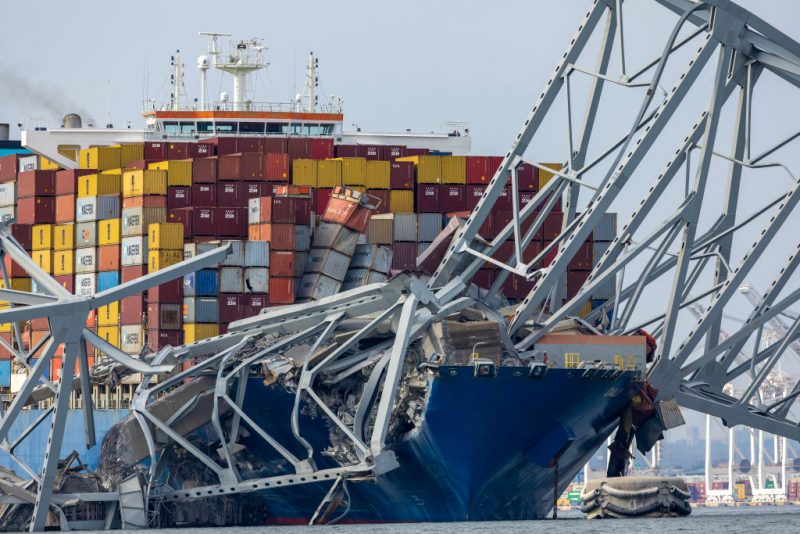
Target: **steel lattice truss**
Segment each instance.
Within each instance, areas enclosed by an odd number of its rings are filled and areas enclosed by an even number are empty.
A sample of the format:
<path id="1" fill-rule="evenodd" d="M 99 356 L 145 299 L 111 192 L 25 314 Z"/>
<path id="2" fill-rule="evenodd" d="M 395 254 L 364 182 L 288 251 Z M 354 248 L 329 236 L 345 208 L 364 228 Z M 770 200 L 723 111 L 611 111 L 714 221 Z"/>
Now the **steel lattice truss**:
<path id="1" fill-rule="evenodd" d="M 793 89 L 800 89 L 800 45 L 754 15 L 726 1 L 654 0 L 674 13 L 675 26 L 663 43 L 663 52 L 634 72 L 626 71 L 626 52 L 636 45 L 626 39 L 622 1 L 595 0 L 474 211 L 455 236 L 438 270 L 428 281 L 404 273 L 385 284 L 375 284 L 306 304 L 273 308 L 232 325 L 228 334 L 183 347 L 163 349 L 146 361 L 130 357 L 83 328 L 89 311 L 205 266 L 219 263 L 227 250 L 217 250 L 87 298 L 70 295 L 30 260 L 5 227 L 0 229 L 0 250 L 29 272 L 44 294 L 0 291 L 13 308 L 0 313 L 1 323 L 49 317 L 52 334 L 28 353 L 14 351 L 15 357 L 29 368 L 29 377 L 0 423 L 0 443 L 13 458 L 14 447 L 49 416 L 51 433 L 41 473 L 16 460 L 38 486 L 34 493 L 3 486 L 3 502 L 34 503 L 31 531 L 43 530 L 48 512 L 74 496 L 52 493 L 71 388 L 90 393 L 85 340 L 145 378 L 134 395 L 132 410 L 144 433 L 151 462 L 145 498 L 154 498 L 155 472 L 160 458 L 155 432 L 176 443 L 216 474 L 218 485 L 158 493 L 157 498 L 172 500 L 260 490 L 280 485 L 332 482 L 330 495 L 351 476 L 386 472 L 397 464 L 385 443 L 408 346 L 435 320 L 472 306 L 505 326 L 503 341 L 506 353 L 523 360 L 535 356 L 535 344 L 555 323 L 576 314 L 598 286 L 614 283 L 614 297 L 586 318 L 607 334 L 630 333 L 646 326 L 659 340 L 657 359 L 649 369 L 649 380 L 660 389 L 659 399 L 675 398 L 681 405 L 724 418 L 729 425 L 743 424 L 799 440 L 800 428 L 788 415 L 800 387 L 765 406 L 759 400 L 759 387 L 800 332 L 800 319 L 787 310 L 800 298 L 795 272 L 800 257 L 797 236 L 777 261 L 760 261 L 761 255 L 787 222 L 797 221 L 798 179 L 774 158 L 800 134 L 769 142 L 772 146 L 754 157 L 750 152 L 751 103 L 759 90 L 758 80 L 766 73 Z M 307 456 L 299 459 L 242 410 L 246 388 L 238 387 L 232 397 L 232 383 L 243 384 L 251 366 L 267 362 L 279 351 L 298 343 L 308 344 L 291 419 L 293 436 L 307 447 Z M 213 375 L 211 424 L 221 439 L 221 459 L 211 458 L 174 429 L 189 408 L 188 404 L 163 421 L 150 410 L 158 395 L 188 378 Z M 562 117 L 567 115 L 565 164 L 527 206 L 518 209 L 517 167 L 550 113 Z M 576 296 L 565 302 L 564 281 L 570 261 L 617 199 L 629 196 L 643 182 L 651 183 L 640 198 L 627 199 L 634 208 Z M 300 401 L 316 404 L 356 451 L 358 462 L 338 469 L 318 470 L 297 422 Z M 240 425 L 245 424 L 292 465 L 288 473 L 256 480 L 243 478 L 232 459 Z M 320 379 L 335 381 L 355 372 L 369 373 L 353 422 L 344 422 L 314 390 Z M 757 273 L 772 279 L 767 291 L 754 302 L 745 321 L 722 338 L 722 322 L 737 288 Z M 511 176 L 514 218 L 489 245 L 477 236 Z M 51 391 L 53 407 L 12 443 L 8 432 L 37 386 Z M 624 125 L 623 135 L 610 135 L 598 125 L 610 85 L 629 92 L 628 102 L 636 102 L 631 116 L 620 113 L 615 122 Z M 741 200 L 744 182 L 751 174 L 771 168 L 781 169 L 789 179 L 768 184 L 773 199 L 758 207 Z M 525 250 L 561 197 L 565 214 L 561 236 L 529 262 Z M 496 295 L 508 275 L 535 282 L 509 321 L 495 311 Z M 708 104 L 685 133 L 670 139 L 668 126 L 679 115 L 690 91 Z M 654 177 L 639 166 L 661 142 L 670 146 L 662 172 Z M 502 270 L 487 294 L 469 284 L 486 261 Z M 357 351 L 358 341 L 388 322 L 396 336 L 367 351 Z M 59 344 L 66 344 L 62 377 L 52 384 L 42 377 Z M 711 201 L 713 162 L 724 163 L 726 187 L 718 208 Z M 759 341 L 762 327 L 783 314 L 780 340 L 764 347 Z M 339 328 L 352 319 L 360 320 L 320 361 L 313 358 Z M 581 126 L 572 130 L 578 104 L 578 76 L 589 80 Z M 505 263 L 491 257 L 509 237 L 515 241 L 514 252 Z M 154 379 L 190 358 L 198 364 L 161 382 Z M 92 403 L 84 402 L 88 444 L 94 444 Z M 272 335 L 278 340 L 242 357 L 243 348 Z M 734 380 L 747 384 L 738 399 L 723 391 Z M 581 67 L 583 55 L 596 52 L 594 68 Z M 82 500 L 114 500 L 107 494 L 79 495 Z M 677 196 L 668 193 L 686 176 L 685 191 Z M 731 129 L 723 116 L 732 107 L 735 115 Z M 555 257 L 544 269 L 540 261 L 554 249 Z M 741 359 L 746 344 L 756 344 L 748 359 Z M 230 412 L 231 425 L 223 426 L 221 411 Z M 79 378 L 69 373 L 78 361 L 82 372 Z M 727 135 L 734 148 L 717 148 Z M 43 353 L 34 366 L 30 355 L 41 349 Z M 649 291 L 658 295 L 641 306 Z M 604 149 L 590 150 L 597 139 Z M 700 318 L 685 322 L 694 310 Z"/>

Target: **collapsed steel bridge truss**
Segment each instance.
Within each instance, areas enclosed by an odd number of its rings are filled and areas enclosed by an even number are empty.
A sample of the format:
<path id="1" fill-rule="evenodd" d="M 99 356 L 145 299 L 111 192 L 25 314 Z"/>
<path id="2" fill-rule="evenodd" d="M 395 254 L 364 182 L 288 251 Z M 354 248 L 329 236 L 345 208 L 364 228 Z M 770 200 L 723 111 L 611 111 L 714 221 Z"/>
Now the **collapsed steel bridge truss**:
<path id="1" fill-rule="evenodd" d="M 310 303 L 270 309 L 233 325 L 228 334 L 138 359 L 120 352 L 83 327 L 89 311 L 200 268 L 218 263 L 227 254 L 223 248 L 87 298 L 70 295 L 32 262 L 4 226 L 0 231 L 0 249 L 31 274 L 41 294 L 0 291 L 13 308 L 0 314 L 3 323 L 48 316 L 52 334 L 29 352 L 13 351 L 18 361 L 29 368 L 29 377 L 0 421 L 1 445 L 37 485 L 34 492 L 3 484 L 3 502 L 34 503 L 31 531 L 43 530 L 49 510 L 58 512 L 66 529 L 69 525 L 58 507 L 68 499 L 109 500 L 108 494 L 64 495 L 52 491 L 72 387 L 90 396 L 85 340 L 144 377 L 131 406 L 146 436 L 152 481 L 159 458 L 155 432 L 165 435 L 215 472 L 218 484 L 162 494 L 160 498 L 173 500 L 260 490 L 278 485 L 331 483 L 331 493 L 353 475 L 380 474 L 397 465 L 385 443 L 407 347 L 430 322 L 471 305 L 503 325 L 505 352 L 521 359 L 536 357 L 535 344 L 556 322 L 576 314 L 597 288 L 613 283 L 613 297 L 586 318 L 606 334 L 632 333 L 646 327 L 658 340 L 657 360 L 649 368 L 649 380 L 660 389 L 659 398 L 675 398 L 681 405 L 723 418 L 729 425 L 742 424 L 800 440 L 800 426 L 789 415 L 800 386 L 766 406 L 757 395 L 760 385 L 800 334 L 800 318 L 788 309 L 800 298 L 796 276 L 800 242 L 792 235 L 782 258 L 763 262 L 762 255 L 791 221 L 797 222 L 798 178 L 777 158 L 800 134 L 759 142 L 769 147 L 753 156 L 751 128 L 761 80 L 768 76 L 794 90 L 800 89 L 800 45 L 756 16 L 727 1 L 653 0 L 676 21 L 660 52 L 633 72 L 627 65 L 634 56 L 636 32 L 624 32 L 629 6 L 620 0 L 594 0 L 472 215 L 455 235 L 439 268 L 428 281 L 407 275 Z M 293 344 L 307 344 L 291 419 L 293 436 L 307 448 L 306 457 L 295 456 L 242 410 L 246 387 L 238 387 L 232 398 L 230 385 L 244 378 L 252 365 L 268 362 L 278 351 Z M 199 374 L 216 374 L 211 422 L 221 441 L 221 462 L 204 454 L 173 428 L 183 409 L 164 422 L 148 410 L 160 393 Z M 551 115 L 565 116 L 563 166 L 530 203 L 518 207 L 517 168 Z M 313 463 L 313 451 L 297 424 L 300 399 L 316 404 L 353 446 L 359 461 L 340 469 L 319 470 Z M 36 386 L 50 390 L 54 403 L 33 426 L 50 419 L 50 430 L 42 470 L 37 473 L 14 456 L 14 448 L 33 428 L 10 442 L 8 432 Z M 565 299 L 565 280 L 571 260 L 607 212 L 615 210 L 620 202 L 635 206 L 575 297 Z M 238 432 L 244 423 L 291 465 L 291 472 L 255 481 L 241 476 L 233 460 Z M 372 366 L 354 421 L 344 422 L 314 390 L 321 375 L 333 381 Z M 749 310 L 746 320 L 723 339 L 721 326 L 740 283 L 754 278 L 772 282 Z M 514 219 L 488 244 L 477 236 L 510 177 Z M 534 282 L 530 291 L 509 320 L 495 311 L 496 295 L 509 275 Z M 561 235 L 532 259 L 525 251 L 561 199 L 564 213 Z M 773 198 L 759 205 L 743 197 L 747 181 L 776 169 L 784 175 L 767 183 Z M 670 129 L 697 92 L 706 104 L 684 133 L 672 137 Z M 395 338 L 366 352 L 356 350 L 358 341 L 388 322 Z M 501 270 L 489 292 L 479 291 L 469 282 L 486 262 Z M 777 342 L 762 346 L 761 327 L 779 316 L 790 322 Z M 363 320 L 318 361 L 312 357 L 347 320 Z M 42 375 L 60 344 L 65 346 L 62 377 L 51 384 Z M 248 343 L 275 334 L 277 341 L 244 358 L 235 358 Z M 599 120 L 611 105 L 615 123 L 625 127 L 621 134 L 608 133 Z M 612 87 L 636 104 L 627 116 L 619 102 L 604 98 Z M 94 444 L 92 402 L 83 402 L 88 445 Z M 199 363 L 160 382 L 154 380 L 190 357 Z M 504 262 L 491 257 L 508 238 L 514 241 L 514 253 Z M 738 399 L 723 390 L 733 380 L 747 384 Z M 664 167 L 655 177 L 642 163 L 655 158 Z M 220 411 L 229 411 L 232 423 L 223 429 Z M 685 320 L 697 304 L 703 307 L 698 319 Z M 656 148 L 665 142 L 670 148 L 665 161 Z M 754 347 L 744 362 L 740 354 L 747 343 Z M 579 103 L 583 103 L 583 117 L 574 128 Z M 364 420 L 371 411 L 375 416 L 369 432 Z M 731 148 L 717 147 L 727 132 Z M 584 57 L 591 47 L 593 66 L 586 66 Z M 635 184 L 650 183 L 637 197 Z M 720 195 L 713 190 L 722 180 L 726 183 Z M 588 86 L 580 99 L 581 77 Z M 42 349 L 34 365 L 30 355 Z M 72 376 L 77 361 L 82 373 Z"/>

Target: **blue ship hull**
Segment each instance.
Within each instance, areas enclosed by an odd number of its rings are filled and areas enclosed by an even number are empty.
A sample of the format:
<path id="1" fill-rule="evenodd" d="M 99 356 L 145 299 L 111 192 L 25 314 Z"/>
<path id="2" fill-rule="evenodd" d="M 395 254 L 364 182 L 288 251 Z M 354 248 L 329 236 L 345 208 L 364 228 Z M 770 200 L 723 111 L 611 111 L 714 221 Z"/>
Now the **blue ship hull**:
<path id="1" fill-rule="evenodd" d="M 343 522 L 431 522 L 481 520 L 519 520 L 543 518 L 551 511 L 553 500 L 553 459 L 558 456 L 559 492 L 563 491 L 617 425 L 619 415 L 640 386 L 637 373 L 625 372 L 612 379 L 582 378 L 583 370 L 551 369 L 543 380 L 529 377 L 527 368 L 501 367 L 494 377 L 475 377 L 471 366 L 442 367 L 438 376 L 429 380 L 424 421 L 391 447 L 401 466 L 377 477 L 347 482 L 350 507 Z M 246 500 L 258 503 L 265 524 L 308 523 L 330 487 L 330 481 L 250 493 Z M 246 412 L 300 458 L 305 452 L 293 439 L 287 420 L 295 394 L 276 386 L 264 386 L 260 379 L 250 379 L 245 402 Z M 312 443 L 316 452 L 314 459 L 319 468 L 338 467 L 330 458 L 318 452 L 330 444 L 328 428 L 322 416 L 300 418 L 300 434 Z M 260 471 L 261 477 L 290 472 L 286 463 L 258 437 L 251 436 L 243 441 L 250 453 L 276 469 Z"/>

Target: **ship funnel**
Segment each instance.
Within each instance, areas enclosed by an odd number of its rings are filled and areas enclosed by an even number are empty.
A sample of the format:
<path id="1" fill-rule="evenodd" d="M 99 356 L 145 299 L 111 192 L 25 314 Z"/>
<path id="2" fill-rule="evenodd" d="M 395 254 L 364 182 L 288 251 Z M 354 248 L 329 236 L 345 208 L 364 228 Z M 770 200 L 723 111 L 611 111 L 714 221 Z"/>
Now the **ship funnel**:
<path id="1" fill-rule="evenodd" d="M 62 128 L 82 128 L 82 120 L 79 114 L 71 113 L 64 116 L 62 123 Z"/>

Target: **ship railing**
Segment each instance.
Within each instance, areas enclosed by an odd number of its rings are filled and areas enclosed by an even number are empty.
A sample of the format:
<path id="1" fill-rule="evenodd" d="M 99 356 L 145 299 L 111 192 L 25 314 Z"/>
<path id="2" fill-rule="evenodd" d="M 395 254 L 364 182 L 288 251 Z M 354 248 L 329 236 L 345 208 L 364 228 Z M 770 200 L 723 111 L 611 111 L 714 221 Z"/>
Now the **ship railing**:
<path id="1" fill-rule="evenodd" d="M 235 111 L 254 112 L 274 112 L 272 113 L 304 112 L 304 110 L 298 110 L 293 102 L 256 102 L 248 101 L 241 104 L 240 109 L 235 109 L 235 102 L 227 101 L 215 101 L 206 105 L 206 110 L 201 110 L 198 105 L 182 106 L 176 111 L 221 111 L 231 112 Z M 170 104 L 159 104 L 149 101 L 144 103 L 142 109 L 144 113 L 151 113 L 159 111 L 175 111 Z M 321 113 L 338 114 L 342 112 L 342 107 L 337 104 L 318 104 L 314 112 Z"/>

